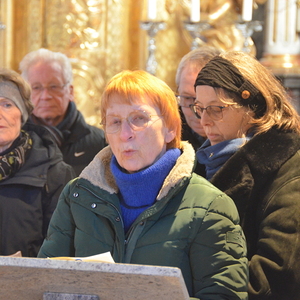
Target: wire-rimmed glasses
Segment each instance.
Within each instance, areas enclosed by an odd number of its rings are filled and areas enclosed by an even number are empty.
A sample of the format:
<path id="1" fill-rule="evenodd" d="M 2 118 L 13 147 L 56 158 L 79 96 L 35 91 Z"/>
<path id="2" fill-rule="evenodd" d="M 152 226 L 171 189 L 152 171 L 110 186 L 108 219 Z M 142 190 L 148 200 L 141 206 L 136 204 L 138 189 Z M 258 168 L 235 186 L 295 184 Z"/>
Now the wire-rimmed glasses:
<path id="1" fill-rule="evenodd" d="M 198 119 L 201 119 L 202 116 L 204 111 L 206 110 L 207 114 L 211 117 L 212 120 L 217 121 L 222 120 L 223 118 L 223 109 L 227 108 L 228 107 L 232 105 L 228 104 L 223 106 L 211 105 L 204 107 L 199 106 L 199 104 L 191 104 L 190 107 Z"/>
<path id="2" fill-rule="evenodd" d="M 181 107 L 186 108 L 190 108 L 190 105 L 194 104 L 194 103 L 196 99 L 196 97 L 180 95 L 175 95 L 177 100 L 178 105 Z"/>
<path id="3" fill-rule="evenodd" d="M 105 132 L 109 134 L 117 133 L 121 128 L 123 120 L 126 120 L 131 129 L 135 131 L 139 131 L 144 129 L 148 126 L 151 119 L 155 116 L 159 117 L 158 119 L 153 122 L 153 123 L 162 117 L 163 116 L 155 115 L 151 115 L 144 111 L 134 111 L 129 114 L 126 118 L 122 118 L 118 116 L 110 115 L 106 116 L 101 122 L 100 124 L 104 126 Z"/>
<path id="4" fill-rule="evenodd" d="M 64 85 L 52 84 L 48 86 L 44 86 L 37 84 L 39 85 L 32 85 L 31 89 L 33 94 L 38 94 L 42 93 L 46 88 L 48 92 L 48 93 L 53 94 L 57 94 L 61 93 L 65 86 L 68 85 L 68 81 L 67 83 L 63 84 Z"/>

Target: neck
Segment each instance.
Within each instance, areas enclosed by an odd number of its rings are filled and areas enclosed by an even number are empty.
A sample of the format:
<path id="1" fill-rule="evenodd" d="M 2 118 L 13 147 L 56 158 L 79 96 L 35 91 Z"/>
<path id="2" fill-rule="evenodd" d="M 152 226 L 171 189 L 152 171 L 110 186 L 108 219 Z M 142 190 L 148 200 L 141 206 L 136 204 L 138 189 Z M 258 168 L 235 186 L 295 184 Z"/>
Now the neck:
<path id="1" fill-rule="evenodd" d="M 34 123 L 40 124 L 48 126 L 54 126 L 54 127 L 58 125 L 63 119 L 64 118 L 60 116 L 55 118 L 47 118 L 41 119 L 43 118 L 38 118 L 37 116 L 33 115 L 32 118 L 33 116 L 32 120 L 33 118 Z"/>

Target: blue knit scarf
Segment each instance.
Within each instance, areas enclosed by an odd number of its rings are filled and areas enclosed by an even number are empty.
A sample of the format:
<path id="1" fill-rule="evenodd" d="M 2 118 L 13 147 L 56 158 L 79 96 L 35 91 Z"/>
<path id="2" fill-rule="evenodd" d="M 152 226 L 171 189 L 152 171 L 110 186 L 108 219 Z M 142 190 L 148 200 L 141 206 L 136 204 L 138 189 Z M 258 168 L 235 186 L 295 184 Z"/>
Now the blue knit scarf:
<path id="1" fill-rule="evenodd" d="M 213 176 L 225 163 L 234 153 L 240 149 L 241 145 L 250 139 L 250 136 L 245 138 L 240 138 L 224 141 L 212 146 L 211 145 L 209 140 L 206 140 L 203 144 L 198 150 L 196 154 L 198 162 L 206 166 L 206 177 L 209 181 Z"/>
<path id="2" fill-rule="evenodd" d="M 127 232 L 131 225 L 140 214 L 149 207 L 153 205 L 165 179 L 176 162 L 181 153 L 180 149 L 170 149 L 152 165 L 147 168 L 132 174 L 125 173 L 119 165 L 114 155 L 113 156 L 110 165 L 112 173 L 120 190 L 120 195 L 119 195 L 123 220 L 124 222 L 125 232 Z"/>

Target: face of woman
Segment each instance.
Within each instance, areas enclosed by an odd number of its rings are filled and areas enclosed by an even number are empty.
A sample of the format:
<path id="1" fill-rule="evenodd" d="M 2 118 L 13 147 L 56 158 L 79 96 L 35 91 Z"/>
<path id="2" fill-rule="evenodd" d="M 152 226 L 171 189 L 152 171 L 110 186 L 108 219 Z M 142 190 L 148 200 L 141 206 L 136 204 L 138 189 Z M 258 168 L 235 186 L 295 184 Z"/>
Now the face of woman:
<path id="1" fill-rule="evenodd" d="M 166 144 L 172 141 L 175 136 L 174 132 L 165 127 L 162 117 L 161 118 L 159 109 L 144 103 L 130 105 L 122 103 L 122 99 L 117 96 L 111 98 L 110 106 L 107 108 L 105 121 L 106 123 L 105 127 L 107 140 L 120 166 L 130 173 L 136 172 L 151 165 L 161 157 L 166 151 Z M 148 118 L 150 116 L 148 124 L 145 128 L 134 131 L 127 121 L 131 121 L 135 124 L 139 124 L 144 117 Z M 119 130 L 116 132 L 110 133 L 109 126 L 115 126 L 115 124 L 119 124 Z"/>
<path id="2" fill-rule="evenodd" d="M 13 101 L 2 97 L 0 97 L 0 153 L 1 153 L 10 147 L 14 140 L 19 136 L 21 128 L 21 112 L 16 106 Z"/>
<path id="3" fill-rule="evenodd" d="M 230 105 L 223 109 L 219 120 L 215 120 L 215 118 L 209 115 L 206 110 L 203 111 L 201 119 L 201 123 L 204 129 L 208 139 L 210 140 L 211 145 L 214 145 L 224 141 L 242 137 L 246 133 L 250 126 L 248 122 L 250 118 L 245 109 L 246 108 L 238 108 L 232 105 Z M 226 106 L 218 97 L 213 88 L 209 86 L 196 86 L 196 102 L 200 107 L 205 108 L 212 105 L 215 106 Z"/>

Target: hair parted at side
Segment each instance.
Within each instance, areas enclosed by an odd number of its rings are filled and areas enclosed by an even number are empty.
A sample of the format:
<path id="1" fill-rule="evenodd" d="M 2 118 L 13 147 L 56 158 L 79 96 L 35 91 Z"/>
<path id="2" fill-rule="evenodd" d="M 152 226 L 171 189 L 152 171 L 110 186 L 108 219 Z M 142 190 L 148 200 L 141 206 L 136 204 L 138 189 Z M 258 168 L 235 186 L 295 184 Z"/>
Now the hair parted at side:
<path id="1" fill-rule="evenodd" d="M 62 73 L 65 83 L 67 83 L 71 84 L 73 80 L 73 75 L 71 62 L 69 58 L 64 54 L 60 52 L 54 52 L 44 48 L 43 48 L 38 49 L 38 50 L 30 52 L 24 56 L 19 65 L 19 69 L 21 72 L 22 77 L 26 80 L 28 80 L 28 71 L 30 67 L 40 62 L 47 63 L 57 62 L 61 67 L 62 71 Z"/>
<path id="2" fill-rule="evenodd" d="M 117 74 L 108 82 L 101 99 L 100 109 L 102 118 L 105 119 L 107 109 L 112 98 L 116 96 L 119 98 L 122 103 L 130 105 L 134 103 L 143 103 L 151 105 L 159 109 L 166 126 L 170 130 L 174 130 L 175 134 L 175 138 L 167 146 L 168 149 L 173 148 L 179 148 L 181 139 L 181 120 L 178 109 L 176 98 L 173 91 L 171 89 L 165 82 L 145 71 L 141 70 L 132 71 L 128 69 Z"/>
<path id="3" fill-rule="evenodd" d="M 15 84 L 18 88 L 21 96 L 24 102 L 24 104 L 29 116 L 30 115 L 34 108 L 33 104 L 30 99 L 31 93 L 31 89 L 29 85 L 21 76 L 21 75 L 14 71 L 9 69 L 4 68 L 0 68 L 0 82 L 10 81 L 11 82 Z"/>
<path id="4" fill-rule="evenodd" d="M 255 58 L 245 53 L 237 51 L 231 51 L 220 54 L 220 56 L 230 61 L 240 72 L 246 80 L 247 80 L 260 91 L 265 100 L 266 106 L 266 110 L 263 116 L 257 119 L 252 119 L 251 123 L 253 123 L 255 134 L 263 133 L 273 127 L 277 128 L 284 131 L 291 131 L 300 132 L 300 117 L 296 110 L 292 104 L 288 95 L 284 87 L 271 71 L 264 66 Z"/>

